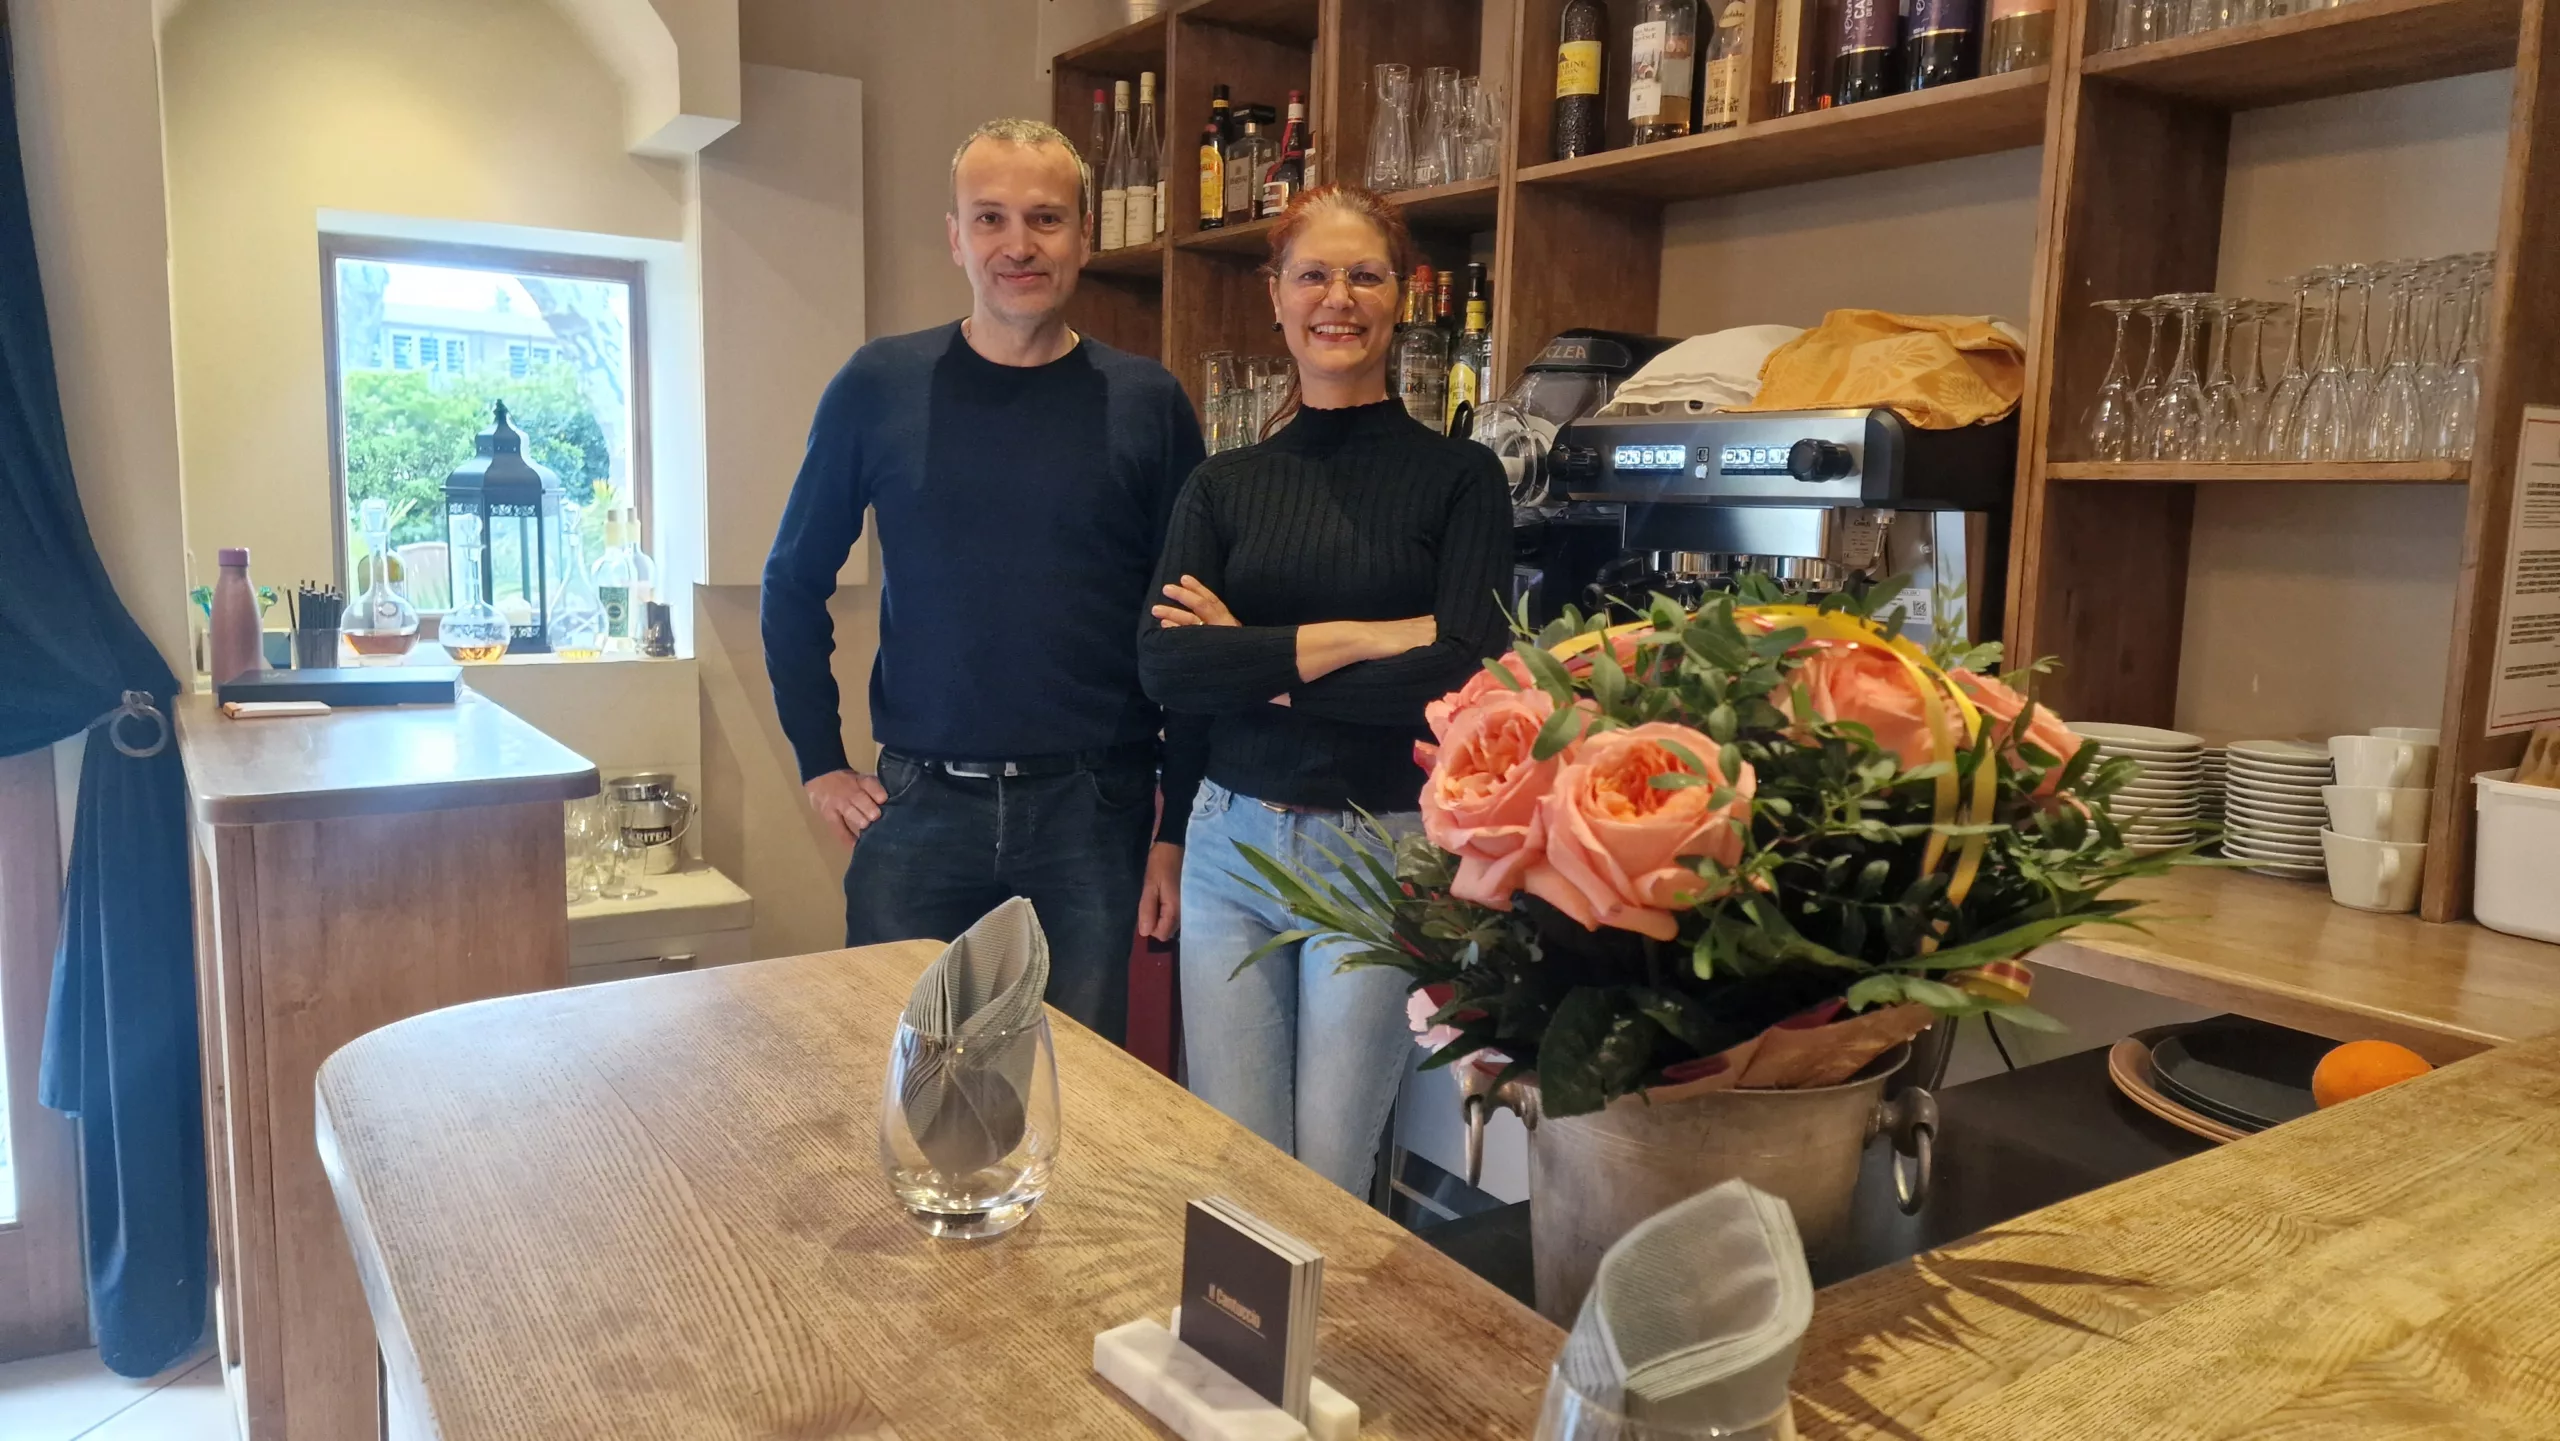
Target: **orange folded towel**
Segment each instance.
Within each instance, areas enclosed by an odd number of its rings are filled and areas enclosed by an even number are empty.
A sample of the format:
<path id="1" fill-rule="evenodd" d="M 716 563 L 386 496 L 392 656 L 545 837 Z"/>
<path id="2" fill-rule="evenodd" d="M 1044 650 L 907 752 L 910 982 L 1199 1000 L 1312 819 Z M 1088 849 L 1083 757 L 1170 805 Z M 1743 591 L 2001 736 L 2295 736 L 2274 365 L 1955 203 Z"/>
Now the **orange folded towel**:
<path id="1" fill-rule="evenodd" d="M 2024 388 L 2024 346 L 1987 316 L 1906 315 L 1859 309 L 1830 311 L 1821 324 L 1771 353 L 1761 368 L 1759 394 L 1742 411 L 1888 407 L 1923 428 L 1954 428 L 2003 418 L 2017 407 Z"/>

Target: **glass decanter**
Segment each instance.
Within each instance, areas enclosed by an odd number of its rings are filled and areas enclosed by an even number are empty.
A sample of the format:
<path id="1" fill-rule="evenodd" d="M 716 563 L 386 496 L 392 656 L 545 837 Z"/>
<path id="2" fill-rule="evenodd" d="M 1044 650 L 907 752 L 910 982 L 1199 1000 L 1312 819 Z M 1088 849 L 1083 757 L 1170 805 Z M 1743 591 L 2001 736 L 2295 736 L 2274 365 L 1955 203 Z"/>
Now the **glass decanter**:
<path id="1" fill-rule="evenodd" d="M 456 514 L 450 524 L 453 564 L 456 580 L 455 607 L 440 620 L 439 641 L 452 659 L 465 664 L 490 664 L 502 659 L 509 646 L 513 631 L 502 613 L 486 599 L 479 519 L 476 515 Z"/>
<path id="2" fill-rule="evenodd" d="M 419 626 L 418 612 L 391 579 L 392 557 L 389 542 L 390 523 L 387 502 L 377 498 L 363 501 L 360 512 L 370 565 L 371 581 L 364 594 L 347 607 L 341 626 L 344 637 L 363 665 L 396 665 L 402 662 L 415 645 Z"/>
<path id="3" fill-rule="evenodd" d="M 562 530 L 563 555 L 557 591 L 552 598 L 546 625 L 546 639 L 552 654 L 563 661 L 591 661 L 601 656 L 606 622 L 584 554 L 582 531 L 583 510 L 574 506 L 564 506 Z"/>

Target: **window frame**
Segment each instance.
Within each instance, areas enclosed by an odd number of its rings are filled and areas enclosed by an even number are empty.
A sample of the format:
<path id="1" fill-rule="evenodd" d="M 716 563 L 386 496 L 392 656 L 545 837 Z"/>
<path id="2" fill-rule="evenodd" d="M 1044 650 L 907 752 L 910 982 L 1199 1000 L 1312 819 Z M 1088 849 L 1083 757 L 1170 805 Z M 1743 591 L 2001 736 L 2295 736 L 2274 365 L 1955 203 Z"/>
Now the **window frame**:
<path id="1" fill-rule="evenodd" d="M 337 311 L 337 265 L 340 260 L 429 265 L 622 283 L 627 289 L 629 316 L 631 451 L 630 496 L 644 537 L 653 537 L 651 389 L 644 261 L 453 242 L 418 240 L 324 231 L 319 236 L 321 328 L 329 443 L 328 502 L 332 525 L 333 577 L 352 576 L 347 536 L 348 519 L 343 401 L 343 362 Z"/>

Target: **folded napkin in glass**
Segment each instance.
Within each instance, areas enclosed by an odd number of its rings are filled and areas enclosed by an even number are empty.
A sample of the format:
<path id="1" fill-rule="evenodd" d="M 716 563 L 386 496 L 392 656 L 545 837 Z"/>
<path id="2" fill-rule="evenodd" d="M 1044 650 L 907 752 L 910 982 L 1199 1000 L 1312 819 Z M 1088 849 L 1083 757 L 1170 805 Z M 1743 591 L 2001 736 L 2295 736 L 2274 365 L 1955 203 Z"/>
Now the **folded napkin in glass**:
<path id="1" fill-rule="evenodd" d="M 1621 1238 L 1606 1253 L 1551 1379 L 1539 1435 L 1542 1441 L 1635 1441 L 1639 1438 L 1774 1437 L 1790 1434 L 1788 1382 L 1812 1308 L 1812 1289 L 1798 1233 L 1785 1202 L 1734 1179 L 1660 1212 Z"/>
<path id="2" fill-rule="evenodd" d="M 1023 1139 L 1034 1071 L 1040 1054 L 1038 1028 L 1050 966 L 1049 947 L 1031 902 L 1017 896 L 998 906 L 952 943 L 920 978 L 901 1017 L 916 1051 L 896 1079 L 909 1131 L 933 1168 L 954 1177 L 981 1170 L 1007 1157 Z"/>

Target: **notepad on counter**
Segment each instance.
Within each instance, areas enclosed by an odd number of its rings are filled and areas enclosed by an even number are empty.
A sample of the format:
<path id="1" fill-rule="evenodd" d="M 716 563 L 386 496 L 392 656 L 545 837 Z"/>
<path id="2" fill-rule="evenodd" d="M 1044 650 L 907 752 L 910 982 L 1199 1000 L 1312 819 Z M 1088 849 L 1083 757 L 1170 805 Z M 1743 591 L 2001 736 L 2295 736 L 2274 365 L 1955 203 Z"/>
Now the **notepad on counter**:
<path id="1" fill-rule="evenodd" d="M 1316 1343 L 1316 1322 L 1321 1298 L 1323 1258 L 1320 1252 L 1220 1196 L 1190 1201 L 1186 1215 L 1180 1332 L 1182 1342 L 1293 1417 L 1304 1418 Z"/>

